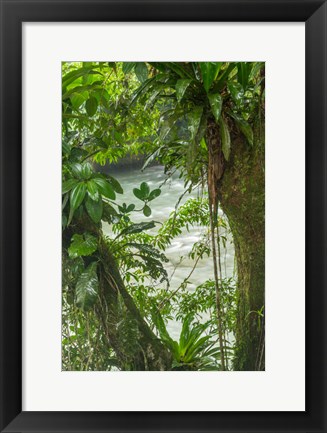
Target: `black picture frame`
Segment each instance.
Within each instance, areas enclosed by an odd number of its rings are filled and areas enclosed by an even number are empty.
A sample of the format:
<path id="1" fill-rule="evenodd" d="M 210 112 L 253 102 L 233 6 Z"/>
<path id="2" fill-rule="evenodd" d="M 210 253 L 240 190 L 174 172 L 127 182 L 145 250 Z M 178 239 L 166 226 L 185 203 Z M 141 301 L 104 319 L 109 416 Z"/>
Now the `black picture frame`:
<path id="1" fill-rule="evenodd" d="M 1 287 L 0 398 L 0 432 L 179 432 L 326 432 L 327 395 L 326 292 L 326 72 L 326 48 L 327 10 L 326 1 L 318 0 L 165 0 L 153 1 L 137 0 L 103 1 L 79 0 L 1 0 L 1 160 L 0 265 Z M 122 21 L 156 21 L 287 22 L 305 22 L 306 67 L 306 234 L 306 412 L 22 412 L 22 183 L 22 124 L 21 120 L 22 102 L 22 22 L 87 22 Z M 294 71 L 289 71 L 289 80 L 296 71 L 296 64 Z"/>

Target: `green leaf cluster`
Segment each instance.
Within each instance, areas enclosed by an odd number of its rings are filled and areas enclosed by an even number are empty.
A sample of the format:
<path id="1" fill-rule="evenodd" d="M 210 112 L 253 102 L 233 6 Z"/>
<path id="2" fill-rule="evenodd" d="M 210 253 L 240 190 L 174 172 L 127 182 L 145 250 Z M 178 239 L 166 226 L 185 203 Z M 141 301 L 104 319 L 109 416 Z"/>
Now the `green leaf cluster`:
<path id="1" fill-rule="evenodd" d="M 111 176 L 106 177 L 101 174 L 94 172 L 91 164 L 87 162 L 81 163 L 77 163 L 68 164 L 67 169 L 70 177 L 63 181 L 62 190 L 63 195 L 69 194 L 69 201 L 70 209 L 67 221 L 68 226 L 71 222 L 75 213 L 80 207 L 83 204 L 88 215 L 94 223 L 99 224 L 103 215 L 103 209 L 104 205 L 103 200 L 115 200 L 116 196 L 116 193 L 122 194 L 123 190 L 119 182 Z M 64 202 L 66 206 L 68 199 L 68 195 Z"/>
<path id="2" fill-rule="evenodd" d="M 80 276 L 77 282 L 76 287 L 76 305 L 83 310 L 87 311 L 93 307 L 98 297 L 99 289 L 99 282 L 97 274 L 97 262 L 92 262 Z"/>
<path id="3" fill-rule="evenodd" d="M 71 258 L 76 258 L 82 256 L 87 256 L 91 255 L 96 251 L 98 246 L 96 237 L 88 233 L 84 233 L 83 235 L 79 234 L 75 234 L 73 235 L 70 247 L 68 249 L 68 253 Z"/>
<path id="4" fill-rule="evenodd" d="M 195 370 L 199 371 L 212 370 L 219 370 L 219 365 L 220 351 L 215 342 L 211 340 L 214 335 L 203 335 L 208 327 L 208 323 L 203 324 L 193 323 L 194 319 L 192 314 L 187 315 L 183 322 L 182 329 L 180 335 L 179 342 L 172 339 L 169 334 L 160 313 L 157 309 L 152 309 L 152 319 L 159 333 L 161 339 L 164 343 L 171 351 L 174 357 L 172 366 L 172 370 Z"/>
<path id="5" fill-rule="evenodd" d="M 152 214 L 151 209 L 147 204 L 149 202 L 160 196 L 161 192 L 161 188 L 157 188 L 151 191 L 149 186 L 146 182 L 142 182 L 140 186 L 140 188 L 134 188 L 132 193 L 136 196 L 135 197 L 144 202 L 143 212 L 146 217 L 148 217 Z"/>

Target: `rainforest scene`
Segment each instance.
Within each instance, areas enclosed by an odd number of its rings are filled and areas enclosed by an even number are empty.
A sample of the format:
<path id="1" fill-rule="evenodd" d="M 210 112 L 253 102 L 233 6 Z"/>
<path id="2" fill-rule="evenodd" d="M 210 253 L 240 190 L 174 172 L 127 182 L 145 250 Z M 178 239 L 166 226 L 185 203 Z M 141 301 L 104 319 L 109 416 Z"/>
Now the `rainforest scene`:
<path id="1" fill-rule="evenodd" d="M 62 62 L 62 371 L 265 371 L 265 63 L 259 62 Z"/>

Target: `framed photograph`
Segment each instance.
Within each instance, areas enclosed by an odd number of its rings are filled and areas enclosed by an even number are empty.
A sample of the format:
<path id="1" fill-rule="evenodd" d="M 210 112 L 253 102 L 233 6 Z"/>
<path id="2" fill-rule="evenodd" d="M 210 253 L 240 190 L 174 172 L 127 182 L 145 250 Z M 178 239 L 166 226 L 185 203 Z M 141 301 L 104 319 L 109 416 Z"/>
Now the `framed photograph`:
<path id="1" fill-rule="evenodd" d="M 0 425 L 2 432 L 54 431 L 131 432 L 212 432 L 326 432 L 326 296 L 325 289 L 326 151 L 326 1 L 137 1 L 1 1 L 1 398 Z"/>

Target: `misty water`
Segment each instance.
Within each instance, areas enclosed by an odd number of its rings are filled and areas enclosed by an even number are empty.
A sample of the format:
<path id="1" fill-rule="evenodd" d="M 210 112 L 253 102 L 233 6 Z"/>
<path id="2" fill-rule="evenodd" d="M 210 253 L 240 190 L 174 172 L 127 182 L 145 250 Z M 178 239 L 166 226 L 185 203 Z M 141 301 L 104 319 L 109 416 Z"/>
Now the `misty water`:
<path id="1" fill-rule="evenodd" d="M 161 186 L 162 192 L 160 196 L 150 203 L 152 213 L 150 217 L 145 217 L 142 212 L 133 212 L 130 219 L 134 222 L 149 221 L 153 220 L 155 221 L 164 222 L 174 210 L 177 202 L 184 191 L 184 181 L 175 175 L 162 185 L 166 178 L 163 166 L 154 166 L 146 169 L 143 172 L 139 169 L 132 168 L 126 169 L 116 169 L 110 172 L 121 184 L 124 190 L 124 195 L 117 194 L 117 202 L 121 205 L 124 201 L 127 205 L 133 203 L 139 208 L 142 207 L 142 202 L 135 197 L 133 193 L 133 188 L 139 187 L 141 182 L 147 182 L 151 190 Z M 171 280 L 169 289 L 171 292 L 175 291 L 189 274 L 194 264 L 194 260 L 188 257 L 188 253 L 191 251 L 193 244 L 201 239 L 207 228 L 200 226 L 190 227 L 189 233 L 185 228 L 179 237 L 174 238 L 170 246 L 165 250 L 165 254 L 169 261 L 165 263 L 165 267 Z M 188 290 L 192 291 L 199 285 L 203 283 L 208 279 L 213 279 L 213 266 L 211 257 L 205 257 L 199 261 L 196 268 L 189 279 L 190 283 L 187 287 Z M 234 270 L 234 253 L 232 244 L 228 241 L 226 249 L 222 249 L 221 259 L 223 275 L 225 277 L 232 277 Z M 181 327 L 181 322 L 171 321 L 168 325 L 169 332 L 173 338 L 178 340 Z M 188 199 L 197 197 L 200 191 L 192 191 L 192 193 L 185 195 L 180 204 L 185 203 Z M 110 235 L 110 229 L 108 225 L 104 225 L 103 230 Z M 152 230 L 153 234 L 159 228 Z"/>

